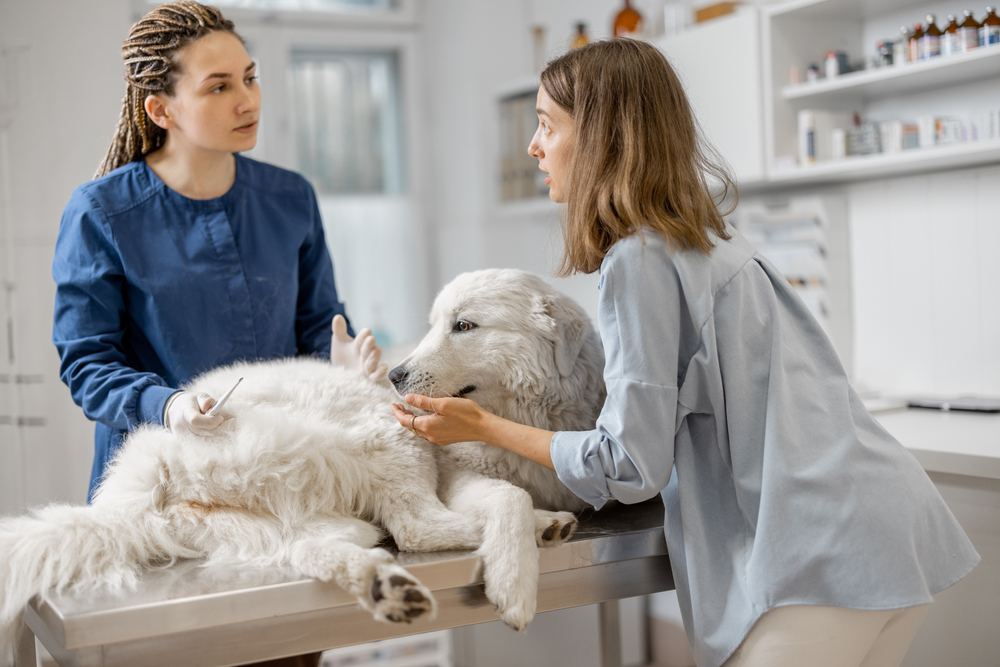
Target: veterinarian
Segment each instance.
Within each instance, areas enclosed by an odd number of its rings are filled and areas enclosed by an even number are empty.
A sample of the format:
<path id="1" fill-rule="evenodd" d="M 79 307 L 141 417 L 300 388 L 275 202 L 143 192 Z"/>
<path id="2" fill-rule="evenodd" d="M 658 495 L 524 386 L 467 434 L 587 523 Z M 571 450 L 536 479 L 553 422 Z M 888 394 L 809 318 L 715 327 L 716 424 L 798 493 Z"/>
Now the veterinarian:
<path id="1" fill-rule="evenodd" d="M 703 667 L 898 666 L 936 594 L 970 573 L 980 558 L 918 462 L 869 415 L 851 387 L 828 338 L 782 275 L 729 225 L 709 187 L 713 180 L 735 195 L 733 181 L 699 142 L 697 125 L 678 78 L 657 48 L 638 41 L 618 38 L 575 49 L 547 66 L 537 98 L 538 128 L 528 150 L 547 176 L 551 199 L 565 204 L 563 274 L 600 271 L 599 326 L 606 356 L 607 397 L 595 431 L 553 433 L 505 421 L 480 409 L 473 399 L 406 396 L 407 404 L 435 413 L 417 417 L 402 405 L 392 408 L 401 425 L 440 445 L 477 440 L 508 449 L 553 469 L 571 490 L 598 509 L 611 499 L 634 504 L 660 493 L 665 507 L 665 534 L 684 622 L 697 664 Z"/>
<path id="2" fill-rule="evenodd" d="M 204 415 L 215 403 L 214 398 L 177 389 L 205 370 L 232 362 L 302 355 L 329 355 L 335 363 L 376 369 L 380 352 L 363 330 L 355 341 L 339 301 L 314 190 L 301 175 L 237 155 L 255 146 L 261 99 L 254 65 L 233 25 L 217 9 L 192 2 L 174 2 L 157 7 L 133 26 L 122 48 L 127 86 L 117 131 L 93 180 L 75 190 L 63 214 L 53 264 L 56 292 L 53 339 L 61 357 L 61 377 L 89 419 L 95 420 L 95 453 L 89 493 L 91 500 L 106 466 L 130 430 L 145 422 L 206 435 L 221 425 L 224 417 Z M 279 664 L 319 664 L 317 654 Z"/>
<path id="3" fill-rule="evenodd" d="M 302 355 L 329 355 L 337 363 L 360 366 L 358 343 L 367 344 L 365 364 L 377 363 L 379 352 L 370 336 L 354 338 L 339 301 L 314 190 L 300 175 L 238 155 L 255 146 L 261 99 L 254 65 L 234 27 L 217 9 L 192 2 L 174 2 L 157 7 L 133 26 L 122 48 L 127 86 L 116 134 L 93 180 L 76 189 L 64 211 L 52 265 L 57 286 L 53 338 L 61 358 L 61 377 L 87 416 L 95 422 L 95 454 L 90 486 L 91 498 L 106 466 L 128 432 L 143 422 L 204 434 L 219 427 L 224 418 L 206 416 L 215 399 L 177 390 L 199 373 L 230 362 Z"/>

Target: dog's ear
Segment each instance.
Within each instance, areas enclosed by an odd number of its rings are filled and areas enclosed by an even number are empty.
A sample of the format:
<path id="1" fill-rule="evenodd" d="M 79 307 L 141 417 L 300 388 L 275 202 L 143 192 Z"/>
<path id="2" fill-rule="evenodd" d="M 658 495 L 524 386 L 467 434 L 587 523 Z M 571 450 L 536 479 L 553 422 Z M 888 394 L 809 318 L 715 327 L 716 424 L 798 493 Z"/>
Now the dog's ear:
<path id="1" fill-rule="evenodd" d="M 555 364 L 559 374 L 563 377 L 569 376 L 572 372 L 583 345 L 586 329 L 586 319 L 569 301 L 567 297 L 543 297 L 541 305 L 543 311 L 551 323 L 550 337 L 553 344 L 553 352 Z"/>

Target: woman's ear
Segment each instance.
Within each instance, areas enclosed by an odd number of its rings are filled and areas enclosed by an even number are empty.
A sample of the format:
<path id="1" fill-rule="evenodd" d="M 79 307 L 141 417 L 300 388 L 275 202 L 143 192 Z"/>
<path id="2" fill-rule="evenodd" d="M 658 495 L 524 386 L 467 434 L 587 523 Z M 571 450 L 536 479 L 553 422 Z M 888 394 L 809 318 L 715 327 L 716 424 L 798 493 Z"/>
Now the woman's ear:
<path id="1" fill-rule="evenodd" d="M 149 95 L 145 98 L 144 107 L 147 115 L 153 123 L 163 129 L 170 129 L 174 124 L 170 114 L 166 100 L 157 95 Z"/>

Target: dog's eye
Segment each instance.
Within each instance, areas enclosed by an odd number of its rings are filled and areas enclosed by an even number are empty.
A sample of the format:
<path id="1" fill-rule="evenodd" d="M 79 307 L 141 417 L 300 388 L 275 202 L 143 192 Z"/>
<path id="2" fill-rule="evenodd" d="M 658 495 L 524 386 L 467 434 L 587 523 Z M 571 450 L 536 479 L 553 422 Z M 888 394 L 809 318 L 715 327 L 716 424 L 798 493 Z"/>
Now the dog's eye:
<path id="1" fill-rule="evenodd" d="M 471 330 L 477 326 L 469 322 L 460 320 L 455 323 L 453 327 L 453 331 L 460 332 L 466 332 Z"/>

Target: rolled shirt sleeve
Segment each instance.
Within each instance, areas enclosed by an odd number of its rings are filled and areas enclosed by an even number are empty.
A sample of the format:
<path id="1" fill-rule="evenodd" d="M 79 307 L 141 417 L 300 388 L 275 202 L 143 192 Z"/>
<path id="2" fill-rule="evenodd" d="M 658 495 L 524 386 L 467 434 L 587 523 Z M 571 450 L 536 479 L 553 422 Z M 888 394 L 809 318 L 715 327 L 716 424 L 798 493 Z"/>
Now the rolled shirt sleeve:
<path id="1" fill-rule="evenodd" d="M 594 431 L 555 433 L 549 449 L 559 479 L 577 495 L 598 509 L 613 498 L 626 503 L 640 502 L 656 495 L 668 484 L 672 469 L 678 393 L 678 361 L 682 335 L 681 295 L 678 277 L 668 260 L 647 251 L 640 237 L 631 237 L 615 245 L 601 267 L 599 325 L 606 356 L 605 378 L 608 395 Z"/>

